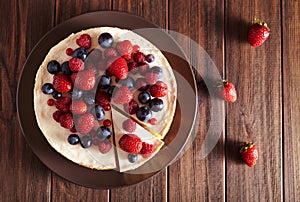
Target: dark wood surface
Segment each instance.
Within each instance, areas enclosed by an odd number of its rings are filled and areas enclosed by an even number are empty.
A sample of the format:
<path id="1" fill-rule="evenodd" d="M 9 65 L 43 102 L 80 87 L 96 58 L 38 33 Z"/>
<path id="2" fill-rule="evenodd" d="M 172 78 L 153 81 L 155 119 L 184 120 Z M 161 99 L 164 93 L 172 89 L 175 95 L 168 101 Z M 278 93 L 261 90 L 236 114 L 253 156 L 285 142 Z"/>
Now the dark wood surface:
<path id="1" fill-rule="evenodd" d="M 87 1 L 60 0 L 52 1 L 29 0 L 13 1 L 0 1 L 0 23 L 1 27 L 0 38 L 0 88 L 2 97 L 0 101 L 0 189 L 1 201 L 226 201 L 298 201 L 300 192 L 300 128 L 299 124 L 300 74 L 300 53 L 299 49 L 300 39 L 300 2 L 293 0 L 238 1 L 220 0 L 170 0 L 166 1 L 150 0 L 139 1 L 95 0 Z M 42 36 L 58 24 L 72 17 L 85 13 L 100 10 L 112 10 L 123 11 L 141 16 L 165 29 L 176 31 L 194 40 L 206 50 L 216 65 L 220 74 L 235 83 L 238 94 L 238 101 L 232 104 L 226 104 L 224 127 L 220 138 L 215 148 L 205 159 L 199 159 L 199 153 L 210 122 L 210 98 L 203 89 L 203 85 L 198 77 L 199 108 L 198 113 L 201 117 L 193 133 L 196 137 L 192 145 L 179 160 L 158 174 L 142 183 L 128 187 L 109 190 L 100 190 L 83 187 L 69 182 L 58 176 L 41 163 L 27 144 L 22 134 L 18 121 L 16 105 L 16 91 L 23 64 L 34 46 Z M 254 49 L 246 41 L 247 30 L 254 18 L 260 18 L 268 22 L 271 32 L 270 38 L 260 47 Z M 250 168 L 241 162 L 238 151 L 241 143 L 251 140 L 255 141 L 259 150 L 260 158 L 255 168 Z M 190 45 L 178 42 L 190 58 L 194 56 Z"/>

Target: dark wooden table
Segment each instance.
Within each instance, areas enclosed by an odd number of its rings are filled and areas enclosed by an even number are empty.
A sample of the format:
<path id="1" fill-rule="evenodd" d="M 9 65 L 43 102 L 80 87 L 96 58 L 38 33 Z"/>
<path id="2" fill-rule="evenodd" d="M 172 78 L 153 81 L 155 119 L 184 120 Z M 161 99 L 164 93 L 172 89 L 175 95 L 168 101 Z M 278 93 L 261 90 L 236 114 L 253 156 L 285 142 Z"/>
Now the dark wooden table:
<path id="1" fill-rule="evenodd" d="M 0 37 L 0 71 L 1 79 L 0 86 L 2 98 L 0 102 L 0 147 L 1 151 L 0 166 L 0 185 L 1 201 L 205 201 L 297 201 L 300 197 L 300 126 L 299 122 L 300 96 L 300 2 L 296 0 L 264 0 L 241 1 L 219 0 L 161 0 L 126 1 L 108 0 L 77 1 L 69 0 L 43 1 L 39 0 L 9 1 L 1 0 L 0 5 L 1 10 L 0 19 L 1 28 Z M 238 98 L 236 103 L 226 105 L 226 118 L 220 140 L 211 153 L 204 160 L 199 160 L 198 156 L 209 122 L 209 97 L 202 95 L 199 107 L 200 119 L 198 130 L 194 132 L 197 136 L 192 146 L 181 159 L 147 181 L 129 187 L 109 190 L 101 190 L 86 188 L 66 181 L 44 166 L 26 143 L 19 126 L 16 108 L 16 99 L 17 83 L 25 60 L 34 46 L 43 35 L 56 25 L 74 16 L 93 11 L 108 10 L 123 11 L 141 16 L 163 28 L 175 31 L 185 35 L 199 43 L 209 54 L 215 63 L 221 75 L 230 79 L 237 86 Z M 246 41 L 247 28 L 254 18 L 260 18 L 266 21 L 271 29 L 271 36 L 261 47 L 253 48 Z M 241 143 L 250 140 L 256 142 L 261 156 L 255 168 L 250 168 L 241 162 L 238 151 Z M 180 44 L 186 52 L 191 53 L 189 44 Z"/>

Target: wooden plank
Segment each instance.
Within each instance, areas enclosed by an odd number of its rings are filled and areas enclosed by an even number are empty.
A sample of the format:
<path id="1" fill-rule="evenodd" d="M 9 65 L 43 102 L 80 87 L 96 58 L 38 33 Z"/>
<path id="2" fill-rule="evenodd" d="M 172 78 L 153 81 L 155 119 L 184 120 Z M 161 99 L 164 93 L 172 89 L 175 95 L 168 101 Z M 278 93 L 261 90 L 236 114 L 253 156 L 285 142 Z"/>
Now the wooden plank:
<path id="1" fill-rule="evenodd" d="M 300 129 L 298 121 L 300 105 L 299 100 L 300 91 L 299 84 L 300 72 L 299 68 L 300 64 L 299 60 L 300 56 L 299 48 L 300 40 L 299 38 L 300 34 L 300 2 L 298 1 L 287 0 L 282 2 L 282 9 L 283 51 L 283 99 L 284 106 L 283 121 L 284 125 L 283 127 L 284 139 L 283 143 L 284 163 L 284 201 L 295 201 L 299 200 L 300 190 L 300 149 L 300 137 L 299 135 Z"/>
<path id="2" fill-rule="evenodd" d="M 254 1 L 226 1 L 225 5 L 226 33 L 226 72 L 227 78 L 235 84 L 238 94 L 238 100 L 233 104 L 227 104 L 226 151 L 227 157 L 226 161 L 227 165 L 226 180 L 226 199 L 229 201 L 281 201 L 282 197 L 281 188 L 281 142 L 282 138 L 281 129 L 281 116 L 282 112 L 281 107 L 281 53 L 280 0 L 260 1 L 256 0 Z M 248 28 L 254 20 L 254 18 L 259 18 L 266 21 L 271 29 L 271 36 L 262 46 L 255 48 L 250 46 L 247 42 L 247 32 Z M 254 168 L 250 168 L 240 160 L 239 148 L 244 141 L 254 141 L 257 145 L 260 154 L 258 162 Z"/>
<path id="3" fill-rule="evenodd" d="M 145 181 L 133 186 L 117 189 L 111 189 L 111 201 L 166 201 L 167 187 L 167 173 L 165 169 L 158 174 L 151 178 Z M 167 16 L 166 12 L 167 2 L 163 1 L 153 0 L 155 1 L 147 0 L 141 1 L 113 1 L 113 10 L 123 11 L 144 17 L 146 19 L 158 25 L 162 28 L 166 28 L 167 20 Z"/>
<path id="4" fill-rule="evenodd" d="M 52 195 L 53 201 L 109 201 L 109 190 L 100 190 L 87 188 L 67 181 L 63 179 L 55 174 L 53 174 L 52 179 L 53 188 L 52 189 Z M 56 5 L 56 25 L 70 18 L 84 13 L 91 12 L 99 10 L 110 10 L 111 6 L 111 1 L 109 0 L 99 1 L 95 0 L 91 1 L 86 0 L 82 1 L 62 0 L 57 0 Z"/>
<path id="5" fill-rule="evenodd" d="M 224 199 L 224 136 L 220 134 L 221 137 L 216 146 L 208 156 L 204 159 L 200 159 L 200 153 L 204 139 L 207 133 L 211 117 L 210 118 L 211 108 L 210 97 L 207 91 L 206 85 L 199 75 L 197 77 L 199 105 L 198 115 L 199 119 L 192 134 L 196 136 L 192 145 L 181 159 L 169 167 L 169 197 L 170 201 L 220 201 Z M 224 63 L 223 62 L 224 22 L 223 17 L 224 11 L 224 5 L 223 1 L 182 1 L 180 2 L 170 1 L 169 29 L 178 32 L 192 39 L 207 51 L 218 68 L 219 73 L 222 75 Z M 203 65 L 203 63 L 195 51 L 193 46 L 180 40 L 181 36 L 177 40 L 188 56 L 190 60 Z M 201 65 L 195 67 L 197 75 L 201 70 Z M 219 116 L 224 115 L 220 112 Z"/>
<path id="6" fill-rule="evenodd" d="M 0 38 L 1 42 L 0 51 L 0 74 L 1 78 L 0 85 L 1 94 L 0 109 L 0 134 L 1 138 L 0 147 L 1 152 L 0 163 L 0 201 L 50 201 L 51 173 L 38 159 L 33 153 L 25 141 L 19 126 L 16 107 L 16 95 L 18 80 L 25 60 L 31 50 L 41 37 L 50 29 L 53 24 L 53 17 L 54 3 L 50 1 L 46 2 L 35 0 L 29 1 L 0 1 L 1 10 L 0 19 L 1 29 Z"/>

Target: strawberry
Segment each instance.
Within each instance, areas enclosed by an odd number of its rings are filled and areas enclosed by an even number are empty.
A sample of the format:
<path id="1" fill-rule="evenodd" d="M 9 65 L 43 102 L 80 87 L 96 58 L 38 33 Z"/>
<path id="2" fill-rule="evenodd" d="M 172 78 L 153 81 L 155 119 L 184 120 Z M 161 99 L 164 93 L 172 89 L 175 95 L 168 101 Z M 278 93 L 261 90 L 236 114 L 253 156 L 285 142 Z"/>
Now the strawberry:
<path id="1" fill-rule="evenodd" d="M 134 100 L 133 99 L 128 103 L 124 104 L 124 109 L 127 113 L 131 114 L 131 115 L 136 113 L 137 109 L 139 108 L 138 103 Z"/>
<path id="2" fill-rule="evenodd" d="M 74 124 L 74 121 L 72 115 L 69 113 L 64 113 L 66 114 L 62 114 L 59 119 L 59 122 L 61 126 L 67 129 L 69 129 L 73 128 Z"/>
<path id="3" fill-rule="evenodd" d="M 262 45 L 262 43 L 268 39 L 270 33 L 270 29 L 267 27 L 267 23 L 260 21 L 262 20 L 256 19 L 254 24 L 250 26 L 249 30 L 248 31 L 248 41 L 252 47 L 253 46 L 256 47 Z"/>
<path id="4" fill-rule="evenodd" d="M 104 154 L 108 152 L 109 152 L 112 147 L 112 146 L 111 142 L 106 140 L 107 141 L 100 141 L 98 145 L 98 148 L 101 153 Z"/>
<path id="5" fill-rule="evenodd" d="M 125 120 L 122 124 L 124 130 L 126 130 L 126 131 L 131 133 L 135 131 L 136 129 L 136 122 L 131 119 L 126 119 L 128 120 Z"/>
<path id="6" fill-rule="evenodd" d="M 140 153 L 140 152 L 142 148 L 142 143 L 141 139 L 137 136 L 133 134 L 125 134 L 120 138 L 119 143 L 120 148 L 124 151 L 132 154 L 136 154 Z"/>
<path id="7" fill-rule="evenodd" d="M 124 104 L 128 103 L 133 99 L 133 95 L 132 93 L 127 86 L 121 86 L 121 87 L 117 89 L 114 95 L 113 100 L 115 103 L 120 104 Z"/>
<path id="8" fill-rule="evenodd" d="M 223 80 L 223 85 L 220 86 L 223 88 L 219 89 L 219 96 L 227 102 L 235 102 L 237 98 L 237 94 L 235 88 L 233 84 L 227 80 Z"/>
<path id="9" fill-rule="evenodd" d="M 60 117 L 65 113 L 59 110 L 58 110 L 54 112 L 52 116 L 55 121 L 58 122 L 59 122 Z"/>
<path id="10" fill-rule="evenodd" d="M 79 72 L 78 72 L 76 76 L 75 82 L 74 84 L 76 88 L 87 91 L 93 89 L 94 86 L 96 82 L 95 75 L 93 71 L 94 70 L 84 70 Z"/>
<path id="11" fill-rule="evenodd" d="M 63 93 L 70 91 L 72 87 L 72 84 L 68 76 L 67 76 L 63 74 L 55 74 L 53 77 L 53 85 L 54 89 L 58 92 Z"/>
<path id="12" fill-rule="evenodd" d="M 111 47 L 106 49 L 105 49 L 103 53 L 106 58 L 114 58 L 118 57 L 118 53 L 117 50 Z"/>
<path id="13" fill-rule="evenodd" d="M 69 67 L 72 72 L 78 72 L 84 69 L 84 63 L 81 59 L 77 58 L 71 58 L 69 61 Z"/>
<path id="14" fill-rule="evenodd" d="M 90 35 L 86 34 L 84 34 L 80 35 L 80 37 L 76 40 L 76 44 L 80 46 L 80 47 L 84 47 L 85 49 L 89 49 L 91 46 L 91 39 Z"/>
<path id="15" fill-rule="evenodd" d="M 133 46 L 129 40 L 123 40 L 125 41 L 121 41 L 116 44 L 116 48 L 120 55 L 126 59 L 126 60 L 130 60 L 131 59 L 131 55 L 133 51 Z"/>
<path id="16" fill-rule="evenodd" d="M 77 119 L 76 124 L 76 128 L 79 133 L 83 134 L 87 134 L 91 131 L 95 124 L 95 120 L 93 115 L 91 113 L 87 113 L 83 115 L 82 115 Z"/>
<path id="17" fill-rule="evenodd" d="M 120 57 L 116 59 L 113 62 L 109 63 L 108 70 L 111 74 L 115 76 L 119 79 L 125 79 L 127 77 L 128 73 L 128 67 L 126 62 L 124 58 Z"/>
<path id="18" fill-rule="evenodd" d="M 167 85 L 163 82 L 161 81 L 157 81 L 156 84 L 152 85 L 150 88 L 150 94 L 154 97 L 158 98 L 159 97 L 163 97 L 168 93 L 168 89 Z"/>
<path id="19" fill-rule="evenodd" d="M 84 114 L 87 110 L 87 106 L 85 102 L 81 100 L 73 100 L 71 105 L 70 106 L 70 112 L 74 114 Z"/>
<path id="20" fill-rule="evenodd" d="M 147 142 L 142 142 L 142 149 L 140 151 L 141 154 L 150 154 L 154 152 L 155 148 L 156 147 L 152 144 L 146 143 Z"/>
<path id="21" fill-rule="evenodd" d="M 109 105 L 111 100 L 107 92 L 101 90 L 97 90 L 96 95 L 96 97 L 95 95 L 97 101 L 100 106 L 105 107 L 103 106 L 107 106 Z"/>
<path id="22" fill-rule="evenodd" d="M 258 152 L 255 144 L 251 142 L 250 142 L 246 144 L 240 149 L 241 156 L 243 160 L 249 167 L 253 167 L 255 165 L 258 158 Z"/>
<path id="23" fill-rule="evenodd" d="M 157 74 L 153 72 L 148 72 L 147 74 L 146 72 L 145 78 L 148 84 L 152 85 L 156 83 L 158 79 L 158 74 Z"/>

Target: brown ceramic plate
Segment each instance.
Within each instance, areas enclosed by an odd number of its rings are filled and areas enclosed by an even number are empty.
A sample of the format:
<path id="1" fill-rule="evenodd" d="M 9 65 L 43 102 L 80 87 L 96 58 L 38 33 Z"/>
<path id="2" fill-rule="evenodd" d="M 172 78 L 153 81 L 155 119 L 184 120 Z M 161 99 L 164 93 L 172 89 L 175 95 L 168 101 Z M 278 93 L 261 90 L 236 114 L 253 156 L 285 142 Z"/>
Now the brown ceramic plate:
<path id="1" fill-rule="evenodd" d="M 197 100 L 194 76 L 183 52 L 174 40 L 164 31 L 160 29 L 155 25 L 140 17 L 121 12 L 101 11 L 86 14 L 73 18 L 59 25 L 46 34 L 38 43 L 31 52 L 24 65 L 22 74 L 19 82 L 17 96 L 17 106 L 19 119 L 23 132 L 25 138 L 33 151 L 44 164 L 53 171 L 62 177 L 72 182 L 88 187 L 105 189 L 131 185 L 142 181 L 149 178 L 164 168 L 177 157 L 189 137 L 194 124 L 197 108 Z M 120 173 L 114 170 L 102 171 L 94 170 L 80 166 L 70 161 L 54 150 L 47 141 L 38 127 L 35 116 L 33 104 L 33 91 L 36 73 L 39 67 L 50 48 L 73 32 L 77 32 L 81 30 L 99 26 L 110 26 L 124 28 L 132 30 L 148 28 L 156 28 L 155 34 L 150 34 L 144 31 L 136 32 L 155 44 L 163 53 L 166 57 L 174 70 L 178 85 L 178 94 L 177 107 L 173 123 L 167 136 L 165 147 L 153 158 L 141 167 L 134 174 L 130 173 Z M 187 88 L 191 90 L 186 91 Z"/>

